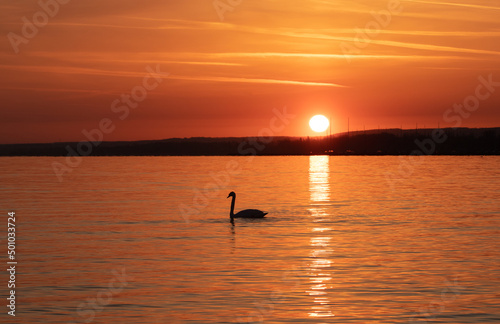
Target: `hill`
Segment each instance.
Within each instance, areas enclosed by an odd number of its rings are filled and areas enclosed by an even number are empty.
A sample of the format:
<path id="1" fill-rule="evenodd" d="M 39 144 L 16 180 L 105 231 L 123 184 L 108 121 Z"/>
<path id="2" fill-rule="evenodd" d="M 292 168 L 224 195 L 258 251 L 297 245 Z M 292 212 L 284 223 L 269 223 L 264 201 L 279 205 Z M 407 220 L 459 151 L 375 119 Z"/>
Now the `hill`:
<path id="1" fill-rule="evenodd" d="M 0 156 L 66 156 L 70 155 L 91 156 L 172 156 L 235 155 L 306 155 L 319 154 L 342 155 L 403 155 L 418 154 L 447 155 L 500 155 L 500 128 L 447 128 L 445 129 L 416 129 L 412 130 L 392 129 L 361 131 L 337 134 L 327 137 L 247 137 L 207 138 L 203 137 L 189 138 L 175 138 L 160 140 L 121 142 L 83 142 L 15 144 L 6 144 L 0 145 Z"/>

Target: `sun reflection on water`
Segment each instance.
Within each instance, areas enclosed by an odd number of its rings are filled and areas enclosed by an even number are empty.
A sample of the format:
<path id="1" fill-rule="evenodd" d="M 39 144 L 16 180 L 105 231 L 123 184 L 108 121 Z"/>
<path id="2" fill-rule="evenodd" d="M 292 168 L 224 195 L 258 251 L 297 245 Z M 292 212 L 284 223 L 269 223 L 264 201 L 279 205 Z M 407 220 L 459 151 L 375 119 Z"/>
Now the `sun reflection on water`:
<path id="1" fill-rule="evenodd" d="M 334 262 L 329 258 L 332 252 L 331 245 L 331 237 L 327 236 L 332 228 L 321 225 L 321 223 L 328 220 L 329 215 L 326 209 L 326 205 L 330 199 L 329 166 L 329 156 L 310 156 L 309 163 L 309 178 L 310 206 L 309 210 L 316 226 L 311 230 L 313 234 L 319 236 L 312 236 L 310 240 L 311 251 L 309 257 L 311 261 L 309 265 L 309 278 L 310 284 L 309 289 L 305 292 L 312 298 L 313 304 L 309 313 L 309 317 L 330 317 L 335 316 L 331 310 L 331 302 L 327 291 L 330 287 L 332 279 L 331 274 L 331 268 Z"/>
<path id="2" fill-rule="evenodd" d="M 309 181 L 310 201 L 314 203 L 318 203 L 325 202 L 330 200 L 329 168 L 329 156 L 310 156 L 309 163 Z"/>

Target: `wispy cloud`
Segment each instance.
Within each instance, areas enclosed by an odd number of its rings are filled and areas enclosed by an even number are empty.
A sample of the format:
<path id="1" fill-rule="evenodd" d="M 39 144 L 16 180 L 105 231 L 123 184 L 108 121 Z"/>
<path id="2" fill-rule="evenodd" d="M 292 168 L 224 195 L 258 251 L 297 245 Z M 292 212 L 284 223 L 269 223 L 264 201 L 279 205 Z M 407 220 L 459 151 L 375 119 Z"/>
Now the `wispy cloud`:
<path id="1" fill-rule="evenodd" d="M 333 83 L 321 82 L 298 81 L 292 80 L 265 79 L 263 78 L 247 78 L 225 77 L 199 76 L 179 76 L 171 75 L 169 79 L 187 80 L 196 81 L 220 82 L 243 83 L 273 84 L 294 85 L 310 86 L 329 87 L 346 87 L 348 86 Z"/>
<path id="2" fill-rule="evenodd" d="M 92 27 L 99 28 L 110 28 L 125 29 L 148 30 L 173 30 L 186 29 L 186 26 L 142 26 L 110 24 L 94 23 L 83 23 L 61 22 L 53 23 L 52 22 L 52 26 L 67 27 L 79 27 L 88 28 Z"/>
<path id="3" fill-rule="evenodd" d="M 78 75 L 106 76 L 119 77 L 144 77 L 144 72 L 117 71 L 98 69 L 72 67 L 50 66 L 18 66 L 0 65 L 0 69 L 19 71 L 23 71 L 35 73 L 54 73 Z M 285 80 L 262 78 L 229 77 L 209 76 L 203 76 L 169 75 L 168 79 L 216 82 L 252 83 L 269 84 L 283 84 L 292 85 L 315 86 L 340 87 L 346 87 L 343 85 L 333 83 L 291 80 Z M 167 78 L 167 76 L 162 77 Z"/>
<path id="4" fill-rule="evenodd" d="M 405 0 L 405 2 L 411 2 L 425 4 L 438 5 L 451 6 L 468 8 L 477 9 L 496 10 L 500 10 L 500 7 L 489 6 L 483 5 L 465 3 L 447 2 L 435 1 L 415 0 Z"/>
<path id="5" fill-rule="evenodd" d="M 66 66 L 57 66 L 41 65 L 37 66 L 33 65 L 0 65 L 0 69 L 29 72 L 32 73 L 44 73 L 63 74 L 82 75 L 103 76 L 126 77 L 144 77 L 144 72 L 117 71 L 100 69 L 94 68 L 70 67 Z"/>
<path id="6" fill-rule="evenodd" d="M 91 94 L 89 93 L 96 94 L 116 94 L 120 92 L 116 91 L 111 91 L 95 89 L 87 89 L 65 88 L 56 88 L 52 87 L 48 88 L 40 87 L 4 87 L 1 89 L 16 91 L 24 91 L 37 92 L 60 93 L 84 93 Z"/>
<path id="7" fill-rule="evenodd" d="M 374 40 L 373 43 L 376 44 L 389 46 L 394 47 L 406 48 L 422 50 L 443 52 L 467 53 L 472 54 L 485 54 L 499 56 L 500 52 L 487 50 L 457 47 L 438 45 L 405 42 L 382 40 Z"/>

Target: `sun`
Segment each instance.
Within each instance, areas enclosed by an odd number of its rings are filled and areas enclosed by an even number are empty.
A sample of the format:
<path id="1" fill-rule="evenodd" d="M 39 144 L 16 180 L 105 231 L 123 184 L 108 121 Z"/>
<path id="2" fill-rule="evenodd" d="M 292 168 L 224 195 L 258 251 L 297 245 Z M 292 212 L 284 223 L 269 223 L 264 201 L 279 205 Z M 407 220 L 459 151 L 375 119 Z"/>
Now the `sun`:
<path id="1" fill-rule="evenodd" d="M 315 115 L 310 119 L 309 124 L 312 130 L 316 132 L 324 132 L 329 126 L 329 119 L 322 115 Z"/>

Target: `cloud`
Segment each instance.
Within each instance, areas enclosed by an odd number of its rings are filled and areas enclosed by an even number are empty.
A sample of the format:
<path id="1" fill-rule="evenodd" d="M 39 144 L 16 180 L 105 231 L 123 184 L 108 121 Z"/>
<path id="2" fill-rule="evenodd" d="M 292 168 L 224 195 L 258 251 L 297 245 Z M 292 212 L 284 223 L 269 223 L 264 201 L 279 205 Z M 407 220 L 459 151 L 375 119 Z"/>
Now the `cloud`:
<path id="1" fill-rule="evenodd" d="M 310 86 L 329 87 L 346 87 L 346 86 L 333 83 L 321 82 L 298 81 L 294 80 L 281 80 L 275 79 L 253 78 L 222 77 L 200 76 L 178 76 L 172 75 L 168 77 L 171 79 L 186 80 L 197 81 L 220 82 L 243 83 L 273 84 L 294 85 Z"/>
<path id="2" fill-rule="evenodd" d="M 411 2 L 425 4 L 437 5 L 446 6 L 451 6 L 469 8 L 475 9 L 496 10 L 500 10 L 500 7 L 488 6 L 475 4 L 465 3 L 444 2 L 438 1 L 413 0 L 405 0 L 405 2 Z"/>

